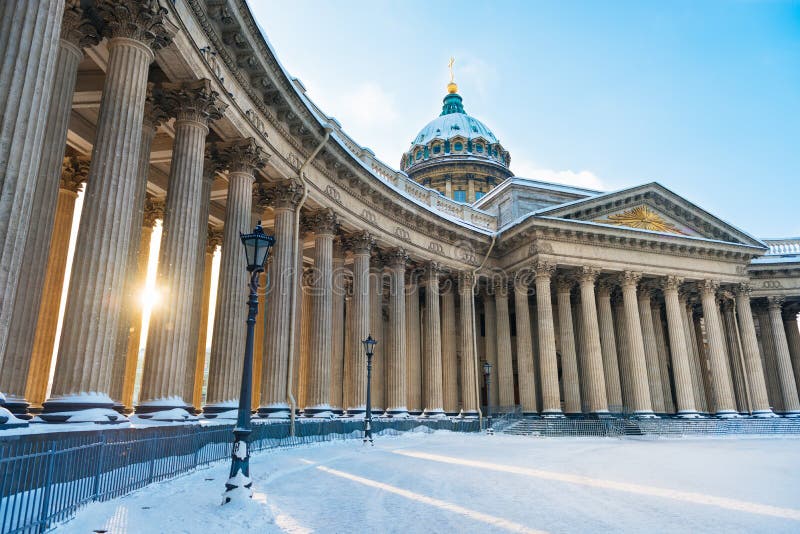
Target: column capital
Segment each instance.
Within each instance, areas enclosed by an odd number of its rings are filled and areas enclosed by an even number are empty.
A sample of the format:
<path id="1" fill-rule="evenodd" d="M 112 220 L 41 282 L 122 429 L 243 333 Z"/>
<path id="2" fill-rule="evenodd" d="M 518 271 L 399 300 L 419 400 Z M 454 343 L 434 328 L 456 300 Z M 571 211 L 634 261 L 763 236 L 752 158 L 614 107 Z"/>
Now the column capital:
<path id="1" fill-rule="evenodd" d="M 504 279 L 500 280 L 495 280 L 494 285 L 493 283 L 494 294 L 502 298 L 507 298 L 508 294 L 508 285 L 507 280 Z"/>
<path id="2" fill-rule="evenodd" d="M 258 145 L 254 138 L 247 138 L 219 144 L 219 156 L 222 163 L 229 172 L 240 172 L 253 175 L 256 169 L 262 168 L 266 163 L 270 156 Z"/>
<path id="3" fill-rule="evenodd" d="M 752 286 L 750 282 L 743 282 L 735 286 L 734 292 L 737 297 L 743 297 L 745 296 L 749 298 L 752 292 Z"/>
<path id="4" fill-rule="evenodd" d="M 165 111 L 155 93 L 155 84 L 151 82 L 147 84 L 145 103 L 142 122 L 143 128 L 149 128 L 154 132 L 158 127 L 169 119 L 169 115 Z"/>
<path id="5" fill-rule="evenodd" d="M 716 297 L 716 293 L 720 285 L 718 281 L 709 279 L 701 281 L 697 283 L 697 289 L 701 294 L 706 295 L 710 294 Z"/>
<path id="6" fill-rule="evenodd" d="M 654 295 L 653 296 L 654 288 L 649 284 L 641 283 L 637 290 L 637 299 L 641 301 L 650 301 Z"/>
<path id="7" fill-rule="evenodd" d="M 556 266 L 553 263 L 539 260 L 537 260 L 531 264 L 531 268 L 534 274 L 534 278 L 545 278 L 550 279 L 556 270 Z"/>
<path id="8" fill-rule="evenodd" d="M 155 93 L 162 107 L 179 121 L 188 121 L 195 122 L 205 125 L 222 117 L 228 105 L 220 100 L 220 94 L 214 90 L 211 82 L 206 79 L 194 80 L 195 81 L 173 83 L 169 82 L 163 82 L 155 89 Z"/>
<path id="9" fill-rule="evenodd" d="M 68 2 L 65 8 L 62 21 L 60 39 L 70 44 L 80 50 L 98 44 L 101 39 L 96 28 L 85 16 L 84 10 L 80 7 L 78 2 Z"/>
<path id="10" fill-rule="evenodd" d="M 155 223 L 156 219 L 163 219 L 164 216 L 165 204 L 163 199 L 156 199 L 153 197 L 149 196 L 145 199 L 145 203 L 143 213 L 143 226 L 152 227 Z"/>
<path id="11" fill-rule="evenodd" d="M 81 185 L 87 180 L 90 164 L 90 160 L 81 156 L 67 156 L 63 158 L 61 178 L 59 188 L 77 193 Z"/>
<path id="12" fill-rule="evenodd" d="M 215 144 L 210 144 L 206 146 L 203 165 L 203 179 L 213 183 L 213 181 L 218 173 L 223 170 L 223 164 L 219 159 L 217 150 Z"/>
<path id="13" fill-rule="evenodd" d="M 595 267 L 589 266 L 582 266 L 577 275 L 578 280 L 581 285 L 588 284 L 594 285 L 600 273 L 600 269 Z"/>
<path id="14" fill-rule="evenodd" d="M 364 254 L 369 255 L 372 249 L 375 245 L 375 238 L 369 232 L 363 231 L 347 236 L 344 241 L 346 248 L 354 254 Z"/>
<path id="15" fill-rule="evenodd" d="M 769 310 L 772 311 L 776 310 L 780 311 L 785 301 L 785 297 L 781 296 L 767 296 L 767 305 Z"/>
<path id="16" fill-rule="evenodd" d="M 556 284 L 556 290 L 557 294 L 570 293 L 575 283 L 574 278 L 567 274 L 563 273 L 557 276 L 555 280 Z"/>
<path id="17" fill-rule="evenodd" d="M 330 208 L 326 208 L 308 213 L 303 219 L 304 226 L 306 230 L 312 232 L 316 235 L 327 235 L 334 236 L 338 228 L 338 219 L 334 211 Z"/>
<path id="18" fill-rule="evenodd" d="M 598 279 L 596 291 L 598 297 L 603 298 L 610 298 L 612 293 L 616 286 L 616 285 L 612 279 L 605 277 Z"/>
<path id="19" fill-rule="evenodd" d="M 473 273 L 470 271 L 462 271 L 458 273 L 458 288 L 459 294 L 472 293 L 475 278 Z"/>
<path id="20" fill-rule="evenodd" d="M 223 233 L 222 229 L 218 228 L 208 225 L 207 233 L 206 250 L 207 253 L 213 253 L 216 249 L 216 247 L 222 245 L 223 237 Z"/>
<path id="21" fill-rule="evenodd" d="M 97 11 L 104 24 L 102 35 L 110 39 L 117 38 L 125 38 L 134 40 L 142 43 L 153 50 L 163 48 L 170 44 L 177 29 L 167 18 L 168 10 L 162 6 L 160 0 L 101 0 L 97 5 Z"/>
<path id="22" fill-rule="evenodd" d="M 660 284 L 663 291 L 678 291 L 681 287 L 684 281 L 685 280 L 681 277 L 673 275 L 669 275 L 662 279 Z"/>
<path id="23" fill-rule="evenodd" d="M 623 288 L 626 287 L 631 287 L 636 288 L 642 277 L 642 273 L 633 271 L 625 271 L 619 275 L 620 279 L 620 284 Z"/>
<path id="24" fill-rule="evenodd" d="M 259 189 L 259 199 L 258 203 L 259 207 L 265 207 L 270 206 L 276 209 L 286 209 L 294 211 L 303 197 L 304 187 L 302 183 L 296 180 L 291 179 L 268 185 L 268 186 Z"/>
<path id="25" fill-rule="evenodd" d="M 723 298 L 720 302 L 720 306 L 722 311 L 725 312 L 731 312 L 733 309 L 733 303 L 731 299 L 727 298 Z"/>
<path id="26" fill-rule="evenodd" d="M 429 261 L 424 265 L 425 273 L 425 278 L 428 280 L 438 280 L 440 275 L 446 271 L 439 262 L 433 261 Z"/>
<path id="27" fill-rule="evenodd" d="M 387 265 L 393 268 L 399 268 L 401 267 L 405 270 L 406 265 L 409 260 L 409 256 L 406 250 L 402 248 L 395 248 L 389 250 L 384 253 L 384 259 Z"/>

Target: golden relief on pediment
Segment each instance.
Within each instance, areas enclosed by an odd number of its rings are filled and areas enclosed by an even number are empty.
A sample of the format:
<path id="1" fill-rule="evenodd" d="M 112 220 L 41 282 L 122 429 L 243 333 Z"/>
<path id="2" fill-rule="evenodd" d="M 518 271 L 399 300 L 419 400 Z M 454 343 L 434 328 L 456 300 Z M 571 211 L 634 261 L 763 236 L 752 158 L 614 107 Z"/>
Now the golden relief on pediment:
<path id="1" fill-rule="evenodd" d="M 666 221 L 658 214 L 647 207 L 647 206 L 641 205 L 621 213 L 609 215 L 606 219 L 593 221 L 599 223 L 608 224 L 646 230 L 665 233 L 671 233 L 681 235 L 688 235 L 673 224 Z"/>

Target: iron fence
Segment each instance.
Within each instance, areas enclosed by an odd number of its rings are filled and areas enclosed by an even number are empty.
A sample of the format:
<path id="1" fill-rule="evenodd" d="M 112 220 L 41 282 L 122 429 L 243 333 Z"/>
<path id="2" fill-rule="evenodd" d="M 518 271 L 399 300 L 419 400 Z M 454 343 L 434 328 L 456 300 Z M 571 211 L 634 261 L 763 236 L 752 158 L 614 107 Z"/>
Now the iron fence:
<path id="1" fill-rule="evenodd" d="M 102 501 L 123 495 L 157 481 L 173 477 L 212 462 L 228 458 L 231 453 L 233 425 L 206 426 L 183 425 L 145 428 L 131 428 L 19 435 L 0 438 L 0 534 L 23 534 L 44 532 L 54 525 L 71 517 L 80 508 L 93 501 Z M 291 435 L 289 422 L 271 422 L 253 425 L 250 450 L 258 451 L 327 441 L 362 438 L 363 422 L 358 420 L 328 420 L 324 421 L 303 421 L 295 425 L 295 434 Z M 438 430 L 465 432 L 479 432 L 478 420 L 387 420 L 375 419 L 372 424 L 374 434 L 395 435 L 409 431 L 432 432 Z"/>

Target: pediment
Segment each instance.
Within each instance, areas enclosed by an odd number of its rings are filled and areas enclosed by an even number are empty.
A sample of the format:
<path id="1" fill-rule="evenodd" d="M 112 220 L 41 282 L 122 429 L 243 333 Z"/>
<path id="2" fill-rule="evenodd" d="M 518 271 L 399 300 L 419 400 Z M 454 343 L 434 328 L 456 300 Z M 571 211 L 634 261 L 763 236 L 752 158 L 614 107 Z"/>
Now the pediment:
<path id="1" fill-rule="evenodd" d="M 561 219 L 614 226 L 675 236 L 684 236 L 759 247 L 765 247 L 764 243 L 713 215 L 657 183 L 651 183 L 619 191 L 608 193 L 537 211 L 536 216 Z"/>

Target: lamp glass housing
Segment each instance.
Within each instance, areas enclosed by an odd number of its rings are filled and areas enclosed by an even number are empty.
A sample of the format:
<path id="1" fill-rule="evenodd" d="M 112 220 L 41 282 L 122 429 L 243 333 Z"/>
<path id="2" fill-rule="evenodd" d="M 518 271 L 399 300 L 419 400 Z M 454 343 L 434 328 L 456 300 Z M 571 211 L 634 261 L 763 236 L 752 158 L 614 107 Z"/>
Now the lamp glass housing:
<path id="1" fill-rule="evenodd" d="M 372 338 L 370 333 L 367 339 L 363 340 L 362 343 L 364 347 L 365 353 L 370 356 L 373 356 L 374 347 L 378 342 Z"/>
<path id="2" fill-rule="evenodd" d="M 248 272 L 263 271 L 269 252 L 275 241 L 274 237 L 265 234 L 259 220 L 259 222 L 251 233 L 244 234 L 240 233 L 240 238 L 245 248 Z"/>

